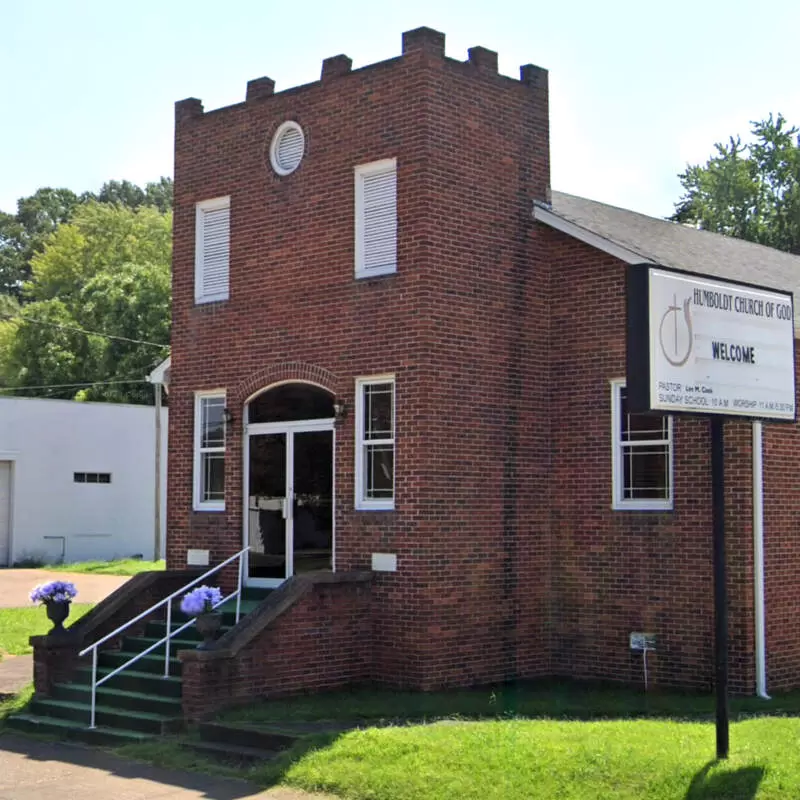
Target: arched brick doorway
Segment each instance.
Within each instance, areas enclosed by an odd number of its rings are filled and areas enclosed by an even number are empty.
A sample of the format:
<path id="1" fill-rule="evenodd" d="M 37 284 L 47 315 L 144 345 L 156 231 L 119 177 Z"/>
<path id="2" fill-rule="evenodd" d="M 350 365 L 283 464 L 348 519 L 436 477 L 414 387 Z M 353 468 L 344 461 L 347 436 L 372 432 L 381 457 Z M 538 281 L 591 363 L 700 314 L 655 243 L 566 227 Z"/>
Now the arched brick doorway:
<path id="1" fill-rule="evenodd" d="M 244 454 L 245 544 L 249 545 L 247 579 L 249 585 L 276 586 L 296 573 L 333 569 L 334 549 L 334 395 L 320 386 L 309 382 L 287 381 L 269 387 L 248 399 L 245 405 L 246 428 Z"/>

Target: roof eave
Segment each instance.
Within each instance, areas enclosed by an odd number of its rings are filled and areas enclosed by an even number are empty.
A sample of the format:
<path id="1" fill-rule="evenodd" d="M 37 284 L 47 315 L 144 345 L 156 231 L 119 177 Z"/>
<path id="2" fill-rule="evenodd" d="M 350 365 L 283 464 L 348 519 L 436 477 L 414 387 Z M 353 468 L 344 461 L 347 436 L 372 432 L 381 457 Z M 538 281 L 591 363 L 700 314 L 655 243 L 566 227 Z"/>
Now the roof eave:
<path id="1" fill-rule="evenodd" d="M 655 263 L 652 259 L 642 253 L 636 252 L 605 237 L 599 235 L 559 215 L 550 209 L 538 203 L 534 203 L 533 216 L 535 220 L 617 258 L 628 264 L 636 264 L 646 262 Z"/>

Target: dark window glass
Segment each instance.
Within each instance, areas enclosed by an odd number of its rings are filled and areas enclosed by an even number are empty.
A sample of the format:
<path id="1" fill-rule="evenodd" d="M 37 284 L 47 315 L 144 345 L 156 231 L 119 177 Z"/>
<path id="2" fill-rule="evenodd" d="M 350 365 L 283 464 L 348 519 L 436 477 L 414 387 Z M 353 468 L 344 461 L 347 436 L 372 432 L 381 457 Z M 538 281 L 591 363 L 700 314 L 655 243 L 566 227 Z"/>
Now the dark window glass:
<path id="1" fill-rule="evenodd" d="M 333 395 L 322 389 L 308 384 L 294 383 L 280 386 L 263 393 L 252 400 L 248 407 L 248 419 L 250 423 L 285 422 L 313 419 L 326 419 L 334 417 Z"/>
<path id="2" fill-rule="evenodd" d="M 224 453 L 207 452 L 201 454 L 201 461 L 203 473 L 202 484 L 202 502 L 207 502 L 224 501 Z"/>
<path id="3" fill-rule="evenodd" d="M 366 498 L 371 500 L 392 499 L 394 495 L 394 445 L 369 445 L 366 454 L 367 461 L 366 466 Z"/>
<path id="4" fill-rule="evenodd" d="M 624 492 L 625 499 L 649 499 L 668 500 L 670 496 L 669 475 L 669 449 L 667 445 L 661 446 L 630 448 L 624 452 Z"/>
<path id="5" fill-rule="evenodd" d="M 623 442 L 664 440 L 668 437 L 668 416 L 634 413 L 629 413 L 627 409 L 627 399 L 626 388 L 621 388 L 621 409 L 622 427 L 621 436 Z"/>
<path id="6" fill-rule="evenodd" d="M 224 397 L 202 397 L 201 448 L 225 447 Z"/>
<path id="7" fill-rule="evenodd" d="M 74 483 L 96 483 L 111 484 L 111 473 L 83 472 L 75 472 L 73 477 Z"/>

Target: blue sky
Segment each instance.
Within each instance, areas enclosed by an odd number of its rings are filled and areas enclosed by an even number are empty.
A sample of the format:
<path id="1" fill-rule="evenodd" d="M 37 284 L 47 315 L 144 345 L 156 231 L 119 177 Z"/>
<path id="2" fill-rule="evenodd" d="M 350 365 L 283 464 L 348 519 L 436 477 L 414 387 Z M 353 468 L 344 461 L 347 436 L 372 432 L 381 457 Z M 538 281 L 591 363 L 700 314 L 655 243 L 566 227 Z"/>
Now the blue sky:
<path id="1" fill-rule="evenodd" d="M 550 70 L 552 187 L 662 217 L 669 214 L 681 190 L 676 176 L 689 163 L 706 161 L 715 143 L 736 132 L 747 134 L 750 121 L 778 111 L 800 125 L 800 84 L 796 49 L 790 42 L 800 26 L 800 4 L 793 0 L 757 5 L 736 0 L 574 2 L 405 0 L 402 5 L 361 2 L 293 2 L 146 0 L 123 4 L 109 0 L 32 0 L 16 3 L 6 0 L 0 18 L 0 208 L 13 213 L 17 199 L 43 186 L 63 186 L 79 191 L 98 188 L 106 179 L 128 179 L 141 184 L 172 172 L 173 103 L 189 95 L 201 98 L 207 110 L 243 100 L 247 80 L 266 75 L 276 80 L 276 91 L 318 79 L 322 58 L 346 52 L 357 67 L 399 55 L 402 32 L 425 24 L 447 34 L 447 56 L 465 60 L 467 48 L 478 44 L 498 51 L 501 72 L 517 77 L 519 64 L 532 62 Z"/>

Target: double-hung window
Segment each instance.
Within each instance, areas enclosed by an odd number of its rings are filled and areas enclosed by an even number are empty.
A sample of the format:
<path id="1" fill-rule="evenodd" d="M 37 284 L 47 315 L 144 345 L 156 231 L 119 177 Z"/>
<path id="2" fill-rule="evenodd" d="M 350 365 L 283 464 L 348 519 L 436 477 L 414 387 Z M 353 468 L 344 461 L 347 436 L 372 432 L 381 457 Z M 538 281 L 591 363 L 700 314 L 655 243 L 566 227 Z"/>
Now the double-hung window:
<path id="1" fill-rule="evenodd" d="M 613 468 L 613 508 L 621 510 L 669 510 L 673 508 L 673 468 L 672 417 L 664 415 L 654 415 L 629 412 L 625 381 L 613 381 L 611 385 L 612 414 Z"/>
<path id="2" fill-rule="evenodd" d="M 195 302 L 199 304 L 229 299 L 230 210 L 230 197 L 222 197 L 201 202 L 196 205 L 195 278 Z"/>
<path id="3" fill-rule="evenodd" d="M 393 375 L 357 379 L 356 390 L 356 508 L 363 510 L 392 510 L 394 505 L 395 431 L 395 396 Z"/>
<path id="4" fill-rule="evenodd" d="M 393 273 L 397 271 L 397 200 L 396 159 L 389 159 L 355 167 L 355 278 L 362 278 Z"/>
<path id="5" fill-rule="evenodd" d="M 202 392 L 195 396 L 194 510 L 224 511 L 225 457 L 226 430 L 225 425 L 225 392 Z"/>

